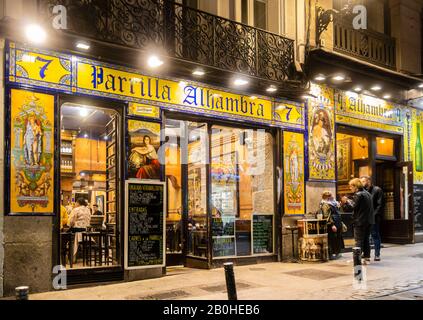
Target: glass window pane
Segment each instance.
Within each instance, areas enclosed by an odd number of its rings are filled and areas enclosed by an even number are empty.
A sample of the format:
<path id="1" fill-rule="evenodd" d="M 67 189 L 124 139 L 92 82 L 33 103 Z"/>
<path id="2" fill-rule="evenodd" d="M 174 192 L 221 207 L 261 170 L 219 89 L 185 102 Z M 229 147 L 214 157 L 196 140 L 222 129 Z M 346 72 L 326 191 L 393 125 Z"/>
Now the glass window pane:
<path id="1" fill-rule="evenodd" d="M 266 0 L 255 0 L 254 3 L 254 26 L 258 28 L 265 29 L 267 28 L 267 5 Z"/>
<path id="2" fill-rule="evenodd" d="M 165 157 L 166 161 L 165 166 L 165 172 L 167 184 L 167 207 L 166 230 L 167 253 L 182 253 L 182 236 L 183 232 L 182 227 L 182 177 L 181 154 L 181 138 L 180 129 L 184 122 L 172 120 L 167 120 L 166 125 L 166 133 L 167 141 L 165 153 Z"/>
<path id="3" fill-rule="evenodd" d="M 377 155 L 386 156 L 395 156 L 394 149 L 394 140 L 392 139 L 385 138 L 381 137 L 377 137 L 376 139 L 377 145 L 376 151 L 377 149 Z"/>
<path id="4" fill-rule="evenodd" d="M 188 254 L 201 257 L 207 257 L 208 238 L 207 225 L 207 171 L 208 139 L 207 124 L 188 122 L 186 126 L 187 128 L 188 150 L 188 214 Z"/>
<path id="5" fill-rule="evenodd" d="M 68 268 L 77 269 L 95 267 L 114 266 L 120 264 L 120 258 L 117 253 L 119 240 L 117 236 L 119 221 L 118 205 L 116 195 L 118 191 L 119 161 L 117 157 L 118 151 L 118 133 L 117 129 L 118 113 L 113 110 L 97 108 L 97 107 L 66 103 L 61 106 L 61 146 L 60 150 L 61 174 L 61 234 L 60 238 L 61 258 L 61 263 Z"/>
<path id="6" fill-rule="evenodd" d="M 217 126 L 213 126 L 211 142 L 212 142 L 211 151 L 212 203 L 213 257 L 244 256 L 255 254 L 268 254 L 273 252 L 273 216 L 274 212 L 273 155 L 273 138 L 270 134 L 260 130 L 247 130 Z"/>

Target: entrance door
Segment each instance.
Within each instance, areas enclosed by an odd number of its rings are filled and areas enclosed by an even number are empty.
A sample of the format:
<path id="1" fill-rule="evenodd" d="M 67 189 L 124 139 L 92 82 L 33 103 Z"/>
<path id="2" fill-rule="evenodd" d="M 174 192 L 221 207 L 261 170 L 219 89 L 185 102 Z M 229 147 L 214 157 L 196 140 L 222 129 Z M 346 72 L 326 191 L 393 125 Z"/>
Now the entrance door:
<path id="1" fill-rule="evenodd" d="M 381 234 L 383 242 L 403 244 L 414 242 L 414 220 L 413 197 L 413 173 L 412 162 L 403 162 L 399 163 L 382 163 L 376 165 L 377 175 L 377 184 L 382 187 L 385 196 L 383 218 L 381 226 Z"/>
<path id="2" fill-rule="evenodd" d="M 208 145 L 207 141 L 208 133 L 208 126 L 204 123 L 171 119 L 166 119 L 166 152 L 165 173 L 168 193 L 166 227 L 166 255 L 167 266 L 184 265 L 203 267 L 208 264 L 208 245 L 207 188 Z"/>

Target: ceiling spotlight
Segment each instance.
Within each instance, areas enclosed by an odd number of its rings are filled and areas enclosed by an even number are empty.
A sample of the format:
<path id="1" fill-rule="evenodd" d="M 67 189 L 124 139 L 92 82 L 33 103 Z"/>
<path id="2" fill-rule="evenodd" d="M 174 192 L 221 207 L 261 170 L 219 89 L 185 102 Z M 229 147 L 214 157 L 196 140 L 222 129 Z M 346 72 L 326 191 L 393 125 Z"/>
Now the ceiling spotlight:
<path id="1" fill-rule="evenodd" d="M 277 88 L 275 86 L 271 86 L 267 88 L 266 91 L 272 93 L 277 91 Z"/>
<path id="2" fill-rule="evenodd" d="M 332 78 L 334 81 L 344 81 L 345 79 L 346 78 L 342 75 L 337 75 Z"/>
<path id="3" fill-rule="evenodd" d="M 385 99 L 390 99 L 391 97 L 391 95 L 387 94 L 382 97 Z"/>
<path id="4" fill-rule="evenodd" d="M 79 49 L 85 50 L 89 50 L 90 49 L 90 45 L 84 42 L 77 42 L 76 47 Z"/>
<path id="5" fill-rule="evenodd" d="M 32 25 L 28 25 L 25 29 L 25 32 L 26 38 L 30 41 L 34 43 L 38 43 L 38 44 L 42 43 L 46 40 L 47 36 L 47 35 L 44 29 L 40 26 L 36 24 L 30 24 Z"/>
<path id="6" fill-rule="evenodd" d="M 322 81 L 326 80 L 326 77 L 323 75 L 317 75 L 314 79 L 317 81 Z"/>
<path id="7" fill-rule="evenodd" d="M 383 88 L 381 86 L 377 85 L 374 86 L 370 88 L 372 89 L 370 90 L 375 91 L 379 91 Z"/>
<path id="8" fill-rule="evenodd" d="M 354 90 L 355 92 L 359 92 L 363 90 L 362 89 L 361 87 L 355 87 Z"/>
<path id="9" fill-rule="evenodd" d="M 36 56 L 32 56 L 28 54 L 24 54 L 22 57 L 22 61 L 25 62 L 31 63 L 35 63 L 36 59 Z"/>
<path id="10" fill-rule="evenodd" d="M 241 78 L 237 78 L 236 80 L 235 78 L 234 84 L 238 86 L 241 86 L 245 85 L 249 83 L 248 80 L 246 80 Z"/>
<path id="11" fill-rule="evenodd" d="M 194 70 L 192 74 L 196 76 L 201 76 L 205 75 L 205 72 L 204 71 L 200 69 L 195 69 L 197 70 Z"/>
<path id="12" fill-rule="evenodd" d="M 80 111 L 80 113 L 79 111 L 81 117 L 87 117 L 89 113 L 88 109 L 85 108 L 81 108 Z"/>
<path id="13" fill-rule="evenodd" d="M 155 68 L 159 67 L 165 63 L 158 57 L 154 55 L 149 57 L 147 62 L 149 67 L 151 68 Z"/>

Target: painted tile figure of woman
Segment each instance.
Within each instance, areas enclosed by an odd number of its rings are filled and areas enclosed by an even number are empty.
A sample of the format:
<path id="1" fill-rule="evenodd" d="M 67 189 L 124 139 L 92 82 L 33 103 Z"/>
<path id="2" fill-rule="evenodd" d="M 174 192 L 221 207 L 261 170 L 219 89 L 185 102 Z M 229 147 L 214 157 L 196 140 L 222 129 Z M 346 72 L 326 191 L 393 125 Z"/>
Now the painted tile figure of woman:
<path id="1" fill-rule="evenodd" d="M 136 175 L 136 178 L 141 179 L 160 179 L 160 164 L 158 155 L 156 150 L 152 144 L 151 145 L 151 140 L 150 136 L 146 135 L 143 139 L 144 146 L 140 147 L 137 147 L 132 150 L 133 154 L 135 152 L 139 154 L 144 160 Z"/>

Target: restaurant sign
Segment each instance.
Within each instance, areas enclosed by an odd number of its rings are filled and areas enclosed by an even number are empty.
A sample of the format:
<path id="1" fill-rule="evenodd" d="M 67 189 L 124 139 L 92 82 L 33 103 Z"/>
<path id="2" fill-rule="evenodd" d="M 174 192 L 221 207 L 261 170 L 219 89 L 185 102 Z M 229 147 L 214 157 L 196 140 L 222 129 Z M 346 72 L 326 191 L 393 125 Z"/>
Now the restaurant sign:
<path id="1" fill-rule="evenodd" d="M 404 133 L 401 107 L 388 102 L 384 100 L 354 92 L 335 90 L 335 98 L 336 122 L 349 125 L 359 126 L 365 128 L 397 133 Z"/>
<path id="2" fill-rule="evenodd" d="M 276 102 L 272 99 L 245 95 L 227 92 L 195 83 L 158 78 L 153 76 L 142 75 L 136 70 L 115 66 L 75 56 L 60 54 L 54 52 L 35 49 L 28 49 L 11 43 L 9 56 L 8 79 L 11 82 L 26 84 L 73 93 L 78 93 L 118 99 L 137 104 L 151 104 L 159 107 L 213 115 L 229 118 L 247 119 L 251 121 L 283 126 L 299 128 L 304 128 L 304 106 L 296 106 L 291 113 L 274 112 Z"/>

